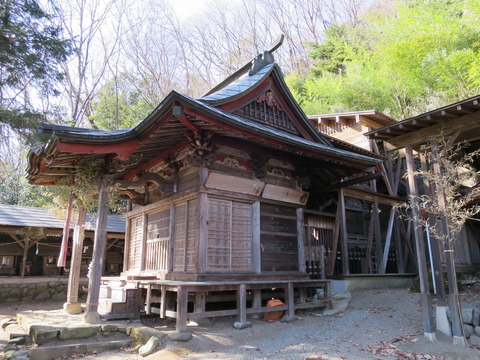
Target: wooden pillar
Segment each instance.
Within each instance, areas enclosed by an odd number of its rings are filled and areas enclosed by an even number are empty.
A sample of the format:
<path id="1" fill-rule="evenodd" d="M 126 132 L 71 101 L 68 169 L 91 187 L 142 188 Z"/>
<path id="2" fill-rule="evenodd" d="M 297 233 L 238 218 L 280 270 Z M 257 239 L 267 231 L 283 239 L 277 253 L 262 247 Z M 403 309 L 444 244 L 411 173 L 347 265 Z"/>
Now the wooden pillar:
<path id="1" fill-rule="evenodd" d="M 176 332 L 184 332 L 187 330 L 187 326 L 188 296 L 188 289 L 184 286 L 179 286 L 177 292 L 177 307 Z"/>
<path id="2" fill-rule="evenodd" d="M 402 241 L 402 238 L 400 234 L 400 225 L 401 219 L 397 217 L 395 220 L 395 233 L 396 237 L 397 253 L 397 272 L 401 274 L 405 273 L 405 260 L 404 256 L 402 252 L 402 245 L 406 248 L 408 240 L 409 239 L 403 238 L 405 245 Z"/>
<path id="3" fill-rule="evenodd" d="M 296 320 L 295 316 L 295 312 L 294 293 L 294 286 L 292 282 L 289 282 L 285 291 L 286 292 L 285 296 L 288 308 L 287 311 L 287 317 L 288 321 Z"/>
<path id="4" fill-rule="evenodd" d="M 145 269 L 146 263 L 146 247 L 148 235 L 148 214 L 144 213 L 142 215 L 142 240 L 140 250 L 140 260 L 139 273 L 140 273 Z"/>
<path id="5" fill-rule="evenodd" d="M 339 198 L 338 205 L 340 209 L 341 233 L 341 238 L 342 260 L 342 271 L 345 276 L 350 274 L 349 264 L 348 243 L 348 237 L 346 219 L 345 203 L 345 199 L 343 189 L 339 189 Z"/>
<path id="6" fill-rule="evenodd" d="M 247 305 L 246 286 L 245 284 L 241 284 L 237 290 L 237 306 L 239 313 L 239 322 L 242 323 L 246 323 L 247 321 L 246 307 Z"/>
<path id="7" fill-rule="evenodd" d="M 374 228 L 375 240 L 375 252 L 376 256 L 375 257 L 376 267 L 375 272 L 379 272 L 382 266 L 381 261 L 382 261 L 381 232 L 379 212 L 379 206 L 377 197 L 376 197 L 373 205 L 372 214 L 372 219 Z"/>
<path id="8" fill-rule="evenodd" d="M 467 342 L 465 335 L 462 319 L 462 315 L 460 301 L 458 291 L 458 286 L 456 280 L 456 274 L 454 254 L 454 250 L 450 243 L 451 240 L 449 231 L 448 220 L 445 214 L 447 206 L 445 194 L 444 190 L 441 186 L 441 184 L 437 184 L 435 189 L 438 197 L 438 204 L 440 216 L 440 226 L 442 227 L 444 239 L 443 240 L 449 288 L 449 300 L 452 323 L 452 331 L 454 340 L 454 344 L 465 346 Z M 438 161 L 439 153 L 439 147 L 437 142 L 432 140 L 431 142 L 432 160 L 432 165 L 437 177 L 442 178 L 442 170 Z"/>
<path id="9" fill-rule="evenodd" d="M 148 315 L 152 314 L 151 313 L 151 303 L 152 285 L 150 284 L 148 284 L 146 288 L 147 292 L 146 293 L 146 298 L 145 303 L 146 301 L 145 309 L 145 313 Z"/>
<path id="10" fill-rule="evenodd" d="M 78 303 L 78 295 L 80 275 L 82 254 L 84 238 L 86 217 L 87 212 L 86 208 L 82 207 L 79 210 L 77 221 L 74 228 L 72 249 L 72 253 L 69 272 L 69 281 L 67 291 L 67 300 L 63 308 L 70 314 L 77 314 L 82 312 L 81 306 Z"/>
<path id="11" fill-rule="evenodd" d="M 206 309 L 206 292 L 202 292 L 204 291 L 200 292 L 195 292 L 194 295 L 194 312 L 197 313 L 204 313 Z"/>
<path id="12" fill-rule="evenodd" d="M 198 204 L 197 208 L 199 213 L 198 214 L 199 223 L 198 240 L 198 248 L 199 254 L 197 267 L 200 273 L 206 273 L 207 264 L 207 246 L 208 228 L 209 206 L 208 201 L 208 197 L 206 193 L 200 193 L 198 196 Z M 186 216 L 185 222 L 188 223 L 188 217 Z M 185 248 L 186 246 L 186 240 L 185 242 Z"/>
<path id="13" fill-rule="evenodd" d="M 100 185 L 98 204 L 98 211 L 94 239 L 94 246 L 90 271 L 90 275 L 88 287 L 88 293 L 86 307 L 86 312 L 84 316 L 85 323 L 94 323 L 99 321 L 98 306 L 100 290 L 101 278 L 104 266 L 104 256 L 106 245 L 107 235 L 108 195 L 108 187 L 106 179 L 103 178 Z"/>
<path id="14" fill-rule="evenodd" d="M 428 276 L 425 253 L 424 240 L 420 222 L 418 220 L 420 216 L 419 197 L 416 181 L 414 173 L 416 170 L 414 163 L 413 152 L 411 145 L 405 146 L 407 170 L 409 196 L 411 205 L 417 254 L 419 275 L 421 288 L 421 299 L 423 319 L 424 333 L 425 338 L 431 341 L 436 341 L 435 331 L 433 325 L 433 318 L 430 293 L 429 294 Z"/>
<path id="15" fill-rule="evenodd" d="M 21 274 L 21 278 L 24 278 L 26 269 L 26 265 L 28 252 L 30 240 L 28 233 L 24 236 L 23 243 L 23 252 L 22 263 Z"/>
<path id="16" fill-rule="evenodd" d="M 252 240 L 252 248 L 253 252 L 252 255 L 253 271 L 258 274 L 262 273 L 261 272 L 261 242 L 260 229 L 261 223 L 260 225 L 261 220 L 260 211 L 260 202 L 257 201 L 252 204 L 253 229 Z"/>
<path id="17" fill-rule="evenodd" d="M 444 279 L 442 267 L 440 250 L 441 246 L 441 239 L 438 239 L 438 237 L 430 236 L 430 244 L 432 256 L 432 265 L 433 269 L 436 293 L 437 297 L 437 301 L 439 306 L 444 306 L 447 304 L 445 288 L 444 283 Z M 430 184 L 429 180 L 425 177 L 423 179 L 424 187 L 426 194 L 431 197 L 436 196 L 436 191 L 433 184 Z M 427 161 L 424 155 L 420 155 L 422 170 L 424 172 L 428 171 L 428 166 Z M 436 219 L 432 214 L 428 214 L 429 220 L 429 226 L 436 226 Z"/>
<path id="18" fill-rule="evenodd" d="M 340 197 L 339 196 L 336 213 L 335 220 L 332 242 L 332 247 L 330 256 L 330 260 L 328 272 L 328 275 L 331 276 L 334 274 L 336 260 L 337 258 L 337 250 L 339 234 L 341 220 L 340 217 L 340 208 L 342 208 L 338 205 L 340 201 Z"/>
<path id="19" fill-rule="evenodd" d="M 304 248 L 305 241 L 305 237 L 304 216 L 303 209 L 298 207 L 296 211 L 297 219 L 297 235 L 298 257 L 298 270 L 301 272 L 306 272 L 305 255 L 305 246 Z"/>
<path id="20" fill-rule="evenodd" d="M 164 319 L 166 317 L 167 303 L 166 305 L 167 299 L 167 294 L 166 287 L 165 285 L 161 285 L 160 304 L 160 318 Z"/>
<path id="21" fill-rule="evenodd" d="M 371 214 L 368 234 L 367 241 L 367 246 L 365 260 L 363 271 L 364 274 L 368 274 L 372 273 L 372 268 L 370 264 L 371 262 L 371 254 L 373 245 L 374 219 L 373 214 Z"/>

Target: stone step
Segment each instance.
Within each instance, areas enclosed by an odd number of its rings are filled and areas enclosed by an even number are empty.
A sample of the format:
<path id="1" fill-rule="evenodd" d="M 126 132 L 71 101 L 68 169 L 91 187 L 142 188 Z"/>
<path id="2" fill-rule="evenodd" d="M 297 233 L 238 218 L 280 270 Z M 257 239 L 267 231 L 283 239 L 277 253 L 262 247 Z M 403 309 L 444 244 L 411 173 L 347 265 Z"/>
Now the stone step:
<path id="1" fill-rule="evenodd" d="M 53 346 L 40 346 L 35 348 L 31 348 L 29 352 L 30 358 L 32 360 L 45 360 L 69 357 L 76 354 L 84 354 L 92 352 L 101 352 L 130 347 L 134 344 L 132 339 L 127 339 L 125 340 L 117 340 L 98 342 L 87 343 L 65 344 L 66 345 L 61 344 Z"/>
<path id="2" fill-rule="evenodd" d="M 112 288 L 112 296 L 109 298 L 103 298 L 99 299 L 98 312 L 106 319 L 128 319 L 135 320 L 140 318 L 140 311 L 143 307 L 141 295 L 142 293 L 142 289 L 132 288 L 121 288 L 122 296 L 121 300 L 119 296 L 114 296 L 115 291 L 120 291 L 120 289 Z"/>
<path id="3" fill-rule="evenodd" d="M 15 338 L 28 338 L 29 334 L 25 331 L 23 327 L 16 323 L 6 326 L 5 331 L 8 340 L 11 340 Z"/>

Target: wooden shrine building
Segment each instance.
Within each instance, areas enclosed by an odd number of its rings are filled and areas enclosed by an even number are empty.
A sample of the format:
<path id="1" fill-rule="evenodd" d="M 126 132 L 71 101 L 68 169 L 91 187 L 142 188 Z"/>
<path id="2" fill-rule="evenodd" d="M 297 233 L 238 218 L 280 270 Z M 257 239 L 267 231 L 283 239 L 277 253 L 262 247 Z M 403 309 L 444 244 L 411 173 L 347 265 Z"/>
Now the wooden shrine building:
<path id="1" fill-rule="evenodd" d="M 367 151 L 351 151 L 337 147 L 314 127 L 292 97 L 270 51 L 266 51 L 249 64 L 231 76 L 203 97 L 196 99 L 172 91 L 144 121 L 131 129 L 108 131 L 44 125 L 42 131 L 53 136 L 48 143 L 30 152 L 28 175 L 31 184 L 55 185 L 86 164 L 96 163 L 101 179 L 100 194 L 108 186 L 114 186 L 132 202 L 131 210 L 126 214 L 127 224 L 124 270 L 119 278 L 102 278 L 102 296 L 113 298 L 121 292 L 120 300 L 136 304 L 133 308 L 127 304 L 120 312 L 134 311 L 139 305 L 162 316 L 177 317 L 177 331 L 184 332 L 187 318 L 238 314 L 238 328 L 246 327 L 246 314 L 268 311 L 261 294 L 274 288 L 285 291 L 283 308 L 292 319 L 296 308 L 309 306 L 306 288 L 325 288 L 325 294 L 329 292 L 328 281 L 324 279 L 311 279 L 305 266 L 305 209 L 318 209 L 320 189 L 339 189 L 346 180 L 351 184 L 367 180 L 372 168 L 382 162 L 381 158 Z M 209 297 L 213 292 L 236 298 L 233 308 L 220 309 L 209 305 Z M 93 296 L 90 300 L 92 310 L 97 301 Z M 110 302 L 109 311 L 115 314 L 115 307 Z M 193 311 L 187 312 L 189 302 L 193 304 Z"/>

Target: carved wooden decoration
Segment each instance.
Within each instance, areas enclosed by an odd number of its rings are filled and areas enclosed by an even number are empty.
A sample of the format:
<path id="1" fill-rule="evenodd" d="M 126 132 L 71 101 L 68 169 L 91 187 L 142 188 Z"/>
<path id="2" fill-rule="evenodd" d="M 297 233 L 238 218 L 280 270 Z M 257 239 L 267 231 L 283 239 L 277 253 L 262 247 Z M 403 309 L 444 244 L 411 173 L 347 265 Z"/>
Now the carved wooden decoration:
<path id="1" fill-rule="evenodd" d="M 255 100 L 249 103 L 245 106 L 235 111 L 236 114 L 283 130 L 298 135 L 300 135 L 292 118 L 285 112 L 280 103 L 275 97 L 272 91 L 269 90 Z"/>
<path id="2" fill-rule="evenodd" d="M 191 142 L 189 146 L 191 153 L 187 156 L 186 160 L 189 165 L 196 166 L 198 167 L 203 165 L 210 166 L 215 162 L 216 158 L 214 152 L 215 146 L 211 140 L 213 133 L 207 132 L 196 132 L 190 133 L 185 135 Z"/>
<path id="3" fill-rule="evenodd" d="M 259 154 L 253 153 L 249 156 L 251 156 L 251 160 L 250 160 L 249 164 L 254 170 L 254 171 L 256 178 L 262 178 L 266 176 L 267 175 L 267 171 L 265 166 L 269 159 L 268 157 L 262 154 Z"/>
<path id="4" fill-rule="evenodd" d="M 149 183 L 152 183 L 158 186 L 161 192 L 165 194 L 169 195 L 173 194 L 173 183 L 163 178 L 159 175 L 154 173 L 146 173 L 135 181 L 118 181 L 117 184 L 121 190 L 130 190 L 137 189 L 143 187 Z"/>

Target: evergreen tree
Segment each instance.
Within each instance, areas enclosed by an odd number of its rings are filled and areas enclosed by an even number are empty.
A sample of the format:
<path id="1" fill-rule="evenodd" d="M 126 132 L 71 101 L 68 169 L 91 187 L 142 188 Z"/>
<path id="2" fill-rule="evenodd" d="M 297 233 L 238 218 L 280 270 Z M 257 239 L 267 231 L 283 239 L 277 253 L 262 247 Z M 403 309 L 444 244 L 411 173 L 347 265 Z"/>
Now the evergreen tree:
<path id="1" fill-rule="evenodd" d="M 40 98 L 56 94 L 55 83 L 62 80 L 63 76 L 57 66 L 60 62 L 65 61 L 72 52 L 71 41 L 62 37 L 62 28 L 54 24 L 52 16 L 44 11 L 37 0 L 0 0 L 0 129 L 8 125 L 25 135 L 28 133 L 27 129 L 33 127 L 38 120 L 43 119 L 43 114 L 35 110 L 36 106 L 32 98 Z"/>

